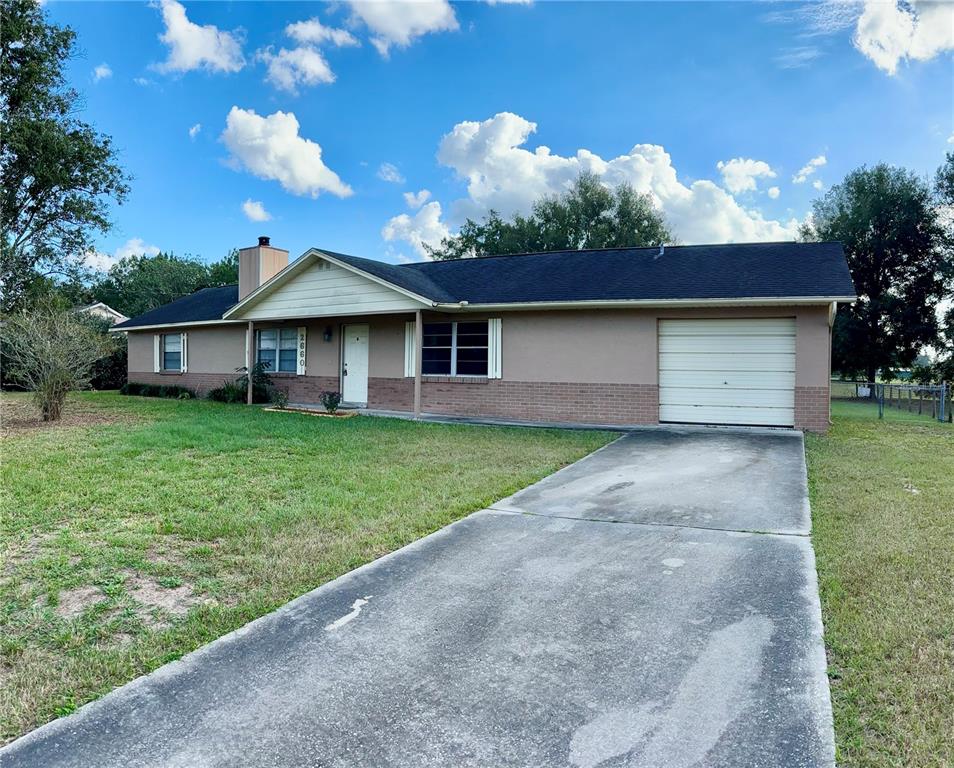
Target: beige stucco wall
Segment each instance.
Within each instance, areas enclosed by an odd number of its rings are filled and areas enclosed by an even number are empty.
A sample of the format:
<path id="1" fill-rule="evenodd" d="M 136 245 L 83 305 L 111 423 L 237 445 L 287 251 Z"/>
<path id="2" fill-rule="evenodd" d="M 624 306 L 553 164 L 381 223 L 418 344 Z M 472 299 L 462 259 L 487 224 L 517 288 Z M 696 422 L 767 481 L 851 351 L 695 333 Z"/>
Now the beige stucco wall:
<path id="1" fill-rule="evenodd" d="M 154 361 L 153 332 L 128 332 L 128 372 L 150 372 L 154 370 Z"/>
<path id="2" fill-rule="evenodd" d="M 502 359 L 504 380 L 528 382 L 558 382 L 656 385 L 657 381 L 657 325 L 660 318 L 796 317 L 796 386 L 828 386 L 830 344 L 827 306 L 812 307 L 637 310 L 544 311 L 493 313 L 502 319 Z M 355 322 L 369 325 L 369 377 L 401 379 L 404 375 L 404 346 L 405 322 L 414 318 L 411 313 L 256 323 L 256 328 L 307 326 L 307 372 L 308 376 L 339 377 L 341 326 Z M 196 373 L 232 373 L 236 367 L 244 365 L 246 325 L 189 327 L 188 371 Z M 129 371 L 153 371 L 152 331 L 129 333 Z M 425 312 L 425 320 L 457 319 L 478 320 L 486 316 L 474 314 L 442 315 Z M 322 336 L 329 325 L 332 329 L 332 340 L 327 343 Z"/>
<path id="3" fill-rule="evenodd" d="M 188 332 L 188 346 L 187 361 L 189 373 L 233 374 L 236 368 L 245 365 L 245 339 L 246 331 L 244 325 L 225 325 L 221 326 L 200 326 L 169 329 L 169 333 L 183 331 Z M 129 332 L 128 339 L 128 372 L 152 372 L 154 368 L 153 356 L 154 352 L 154 334 L 162 331 Z"/>
<path id="4" fill-rule="evenodd" d="M 827 386 L 829 350 L 828 307 L 816 307 L 637 310 L 602 310 L 502 313 L 502 348 L 503 379 L 515 381 L 647 384 L 657 384 L 657 325 L 659 319 L 698 318 L 796 317 L 796 385 L 801 386 Z"/>

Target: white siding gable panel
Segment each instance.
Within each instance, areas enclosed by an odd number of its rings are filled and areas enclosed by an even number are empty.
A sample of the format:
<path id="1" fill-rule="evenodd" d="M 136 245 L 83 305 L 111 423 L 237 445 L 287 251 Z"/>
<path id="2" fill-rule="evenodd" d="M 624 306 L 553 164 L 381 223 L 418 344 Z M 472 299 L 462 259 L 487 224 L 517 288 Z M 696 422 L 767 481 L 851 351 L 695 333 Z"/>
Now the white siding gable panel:
<path id="1" fill-rule="evenodd" d="M 326 261 L 320 260 L 240 314 L 243 318 L 251 320 L 409 311 L 420 308 L 422 303 L 386 286 Z"/>

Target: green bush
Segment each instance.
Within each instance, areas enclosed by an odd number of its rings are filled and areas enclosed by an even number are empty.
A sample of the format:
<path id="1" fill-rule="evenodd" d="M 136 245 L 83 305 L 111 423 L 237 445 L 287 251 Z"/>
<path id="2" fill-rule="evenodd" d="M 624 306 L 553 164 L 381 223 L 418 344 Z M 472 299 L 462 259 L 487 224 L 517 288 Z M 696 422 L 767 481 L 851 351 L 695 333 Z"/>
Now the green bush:
<path id="1" fill-rule="evenodd" d="M 329 414 L 334 414 L 338 408 L 342 398 L 341 394 L 336 391 L 323 391 L 320 396 L 320 401 L 322 405 Z"/>
<path id="2" fill-rule="evenodd" d="M 272 392 L 271 401 L 274 406 L 279 409 L 284 409 L 287 407 L 289 398 L 286 391 L 277 389 Z"/>
<path id="3" fill-rule="evenodd" d="M 174 385 L 158 385 L 134 382 L 127 382 L 119 390 L 122 395 L 178 399 L 190 399 L 195 397 L 194 391 L 185 387 Z"/>
<path id="4" fill-rule="evenodd" d="M 222 386 L 209 391 L 207 395 L 208 399 L 219 402 L 230 403 L 241 403 L 246 401 L 247 396 L 247 392 L 245 388 L 240 386 L 237 381 L 224 381 Z"/>

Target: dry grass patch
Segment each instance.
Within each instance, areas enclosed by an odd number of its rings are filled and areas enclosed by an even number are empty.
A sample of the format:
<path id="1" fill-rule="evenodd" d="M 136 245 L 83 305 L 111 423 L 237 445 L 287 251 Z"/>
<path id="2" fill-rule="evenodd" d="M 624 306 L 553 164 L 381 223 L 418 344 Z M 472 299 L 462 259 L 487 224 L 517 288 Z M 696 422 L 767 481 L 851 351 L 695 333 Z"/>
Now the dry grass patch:
<path id="1" fill-rule="evenodd" d="M 27 393 L 5 393 L 0 399 L 0 439 L 35 431 L 51 431 L 83 427 L 90 427 L 121 423 L 133 423 L 138 420 L 133 412 L 110 409 L 97 401 L 71 396 L 61 419 L 55 422 L 43 422 L 39 411 Z"/>

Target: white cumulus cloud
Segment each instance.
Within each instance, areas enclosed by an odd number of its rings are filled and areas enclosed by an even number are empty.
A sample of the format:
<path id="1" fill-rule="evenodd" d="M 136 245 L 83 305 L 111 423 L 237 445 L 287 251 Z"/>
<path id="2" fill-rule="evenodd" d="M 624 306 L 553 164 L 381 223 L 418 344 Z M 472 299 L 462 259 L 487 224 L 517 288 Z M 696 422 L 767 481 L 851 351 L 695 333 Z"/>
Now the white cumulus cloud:
<path id="1" fill-rule="evenodd" d="M 401 184 L 405 183 L 405 179 L 397 167 L 393 163 L 385 162 L 380 165 L 377 175 L 380 179 L 390 183 Z"/>
<path id="2" fill-rule="evenodd" d="M 381 233 L 383 238 L 387 241 L 403 240 L 411 244 L 421 258 L 428 258 L 424 244 L 435 246 L 439 245 L 442 239 L 451 235 L 448 227 L 442 220 L 442 211 L 440 203 L 435 201 L 426 204 L 412 216 L 405 214 L 398 215 L 390 219 L 384 226 Z"/>
<path id="3" fill-rule="evenodd" d="M 723 177 L 724 186 L 731 192 L 735 194 L 747 191 L 754 191 L 757 187 L 757 179 L 762 178 L 775 178 L 777 174 L 766 162 L 747 158 L 736 158 L 726 161 L 718 161 L 717 166 Z"/>
<path id="4" fill-rule="evenodd" d="M 352 195 L 352 188 L 342 181 L 337 174 L 324 164 L 320 145 L 299 135 L 300 126 L 295 114 L 279 111 L 264 117 L 251 110 L 246 110 L 233 106 L 227 117 L 226 126 L 221 138 L 231 154 L 231 165 L 235 168 L 244 168 L 259 178 L 278 181 L 284 189 L 294 194 L 315 197 L 322 192 L 328 192 L 342 198 Z"/>
<path id="5" fill-rule="evenodd" d="M 183 6 L 175 0 L 160 0 L 159 5 L 166 29 L 159 39 L 170 48 L 168 59 L 156 67 L 161 72 L 185 72 L 201 68 L 222 72 L 235 72 L 241 70 L 245 63 L 240 35 L 234 32 L 225 32 L 212 25 L 198 25 L 189 20 Z"/>
<path id="6" fill-rule="evenodd" d="M 792 178 L 793 183 L 798 184 L 803 183 L 819 169 L 827 164 L 827 159 L 825 155 L 820 155 L 809 160 Z"/>
<path id="7" fill-rule="evenodd" d="M 768 196 L 772 199 L 778 199 L 780 195 L 780 188 L 777 186 L 772 186 L 767 191 Z"/>
<path id="8" fill-rule="evenodd" d="M 297 47 L 287 49 L 283 47 L 275 54 L 271 46 L 256 52 L 255 60 L 264 62 L 267 67 L 266 81 L 282 90 L 296 95 L 299 86 L 308 86 L 335 82 L 336 76 L 319 48 L 323 43 L 340 47 L 360 45 L 359 41 L 348 31 L 323 25 L 317 18 L 306 20 L 286 25 L 285 34 L 297 43 Z"/>
<path id="9" fill-rule="evenodd" d="M 812 182 L 812 187 L 817 190 L 821 190 L 825 187 L 823 183 L 820 179 L 816 179 L 816 180 Z"/>
<path id="10" fill-rule="evenodd" d="M 942 53 L 954 50 L 954 3 L 944 0 L 940 2 L 923 0 L 906 0 L 902 3 L 895 0 L 866 0 L 863 11 L 858 19 L 854 40 L 855 46 L 877 66 L 889 74 L 894 75 L 900 62 L 908 60 L 929 60 Z"/>
<path id="11" fill-rule="evenodd" d="M 423 206 L 431 197 L 431 192 L 425 188 L 416 193 L 410 192 L 403 193 L 403 197 L 408 207 L 415 210 Z"/>
<path id="12" fill-rule="evenodd" d="M 189 128 L 188 132 L 190 139 L 194 140 L 199 133 L 201 131 L 202 127 L 201 123 L 197 123 Z"/>
<path id="13" fill-rule="evenodd" d="M 326 43 L 340 47 L 360 45 L 359 41 L 347 30 L 325 26 L 317 17 L 308 20 L 292 23 L 286 26 L 285 34 L 300 44 L 320 45 Z"/>
<path id="14" fill-rule="evenodd" d="M 108 64 L 104 62 L 95 67 L 92 74 L 94 83 L 111 77 L 113 73 L 112 70 Z"/>
<path id="15" fill-rule="evenodd" d="M 246 217 L 251 221 L 260 222 L 269 221 L 272 217 L 265 208 L 262 202 L 248 199 L 242 203 L 242 210 Z"/>
<path id="16" fill-rule="evenodd" d="M 92 250 L 86 253 L 84 260 L 86 266 L 97 271 L 106 272 L 121 260 L 129 256 L 140 255 L 155 256 L 160 250 L 157 246 L 148 244 L 141 238 L 131 238 L 118 248 L 111 254 Z"/>
<path id="17" fill-rule="evenodd" d="M 303 46 L 289 50 L 282 47 L 277 54 L 273 54 L 270 48 L 258 52 L 256 58 L 266 63 L 267 67 L 266 81 L 278 88 L 295 94 L 299 85 L 309 86 L 318 84 L 334 82 L 336 78 L 327 62 L 318 49 L 308 46 Z"/>
<path id="18" fill-rule="evenodd" d="M 382 56 L 388 56 L 392 46 L 406 47 L 425 34 L 458 29 L 458 23 L 453 9 L 447 0 L 349 0 L 353 20 L 364 24 L 371 33 L 371 43 Z"/>
<path id="19" fill-rule="evenodd" d="M 420 242 L 439 242 L 439 234 L 469 217 L 480 218 L 492 208 L 504 216 L 529 211 L 533 201 L 543 196 L 557 194 L 567 189 L 584 170 L 594 173 L 608 186 L 630 183 L 637 192 L 649 195 L 682 243 L 790 240 L 797 234 L 797 220 L 783 222 L 764 218 L 760 211 L 744 207 L 731 194 L 711 180 L 699 180 L 686 184 L 680 181 L 670 156 L 661 145 L 637 144 L 626 153 L 607 160 L 587 149 L 579 149 L 573 156 L 559 156 L 543 145 L 531 150 L 524 146 L 537 126 L 519 115 L 504 112 L 482 122 L 470 121 L 459 123 L 442 139 L 438 152 L 438 162 L 453 169 L 466 184 L 467 196 L 452 203 L 449 223 L 440 220 L 441 210 L 435 201 L 424 206 L 413 218 L 404 213 L 389 220 L 382 234 L 388 239 L 404 239 L 421 252 Z"/>

